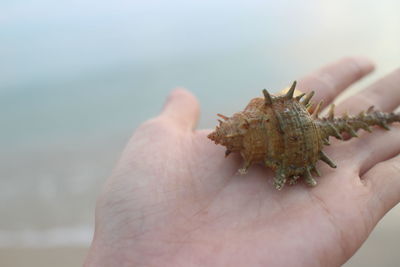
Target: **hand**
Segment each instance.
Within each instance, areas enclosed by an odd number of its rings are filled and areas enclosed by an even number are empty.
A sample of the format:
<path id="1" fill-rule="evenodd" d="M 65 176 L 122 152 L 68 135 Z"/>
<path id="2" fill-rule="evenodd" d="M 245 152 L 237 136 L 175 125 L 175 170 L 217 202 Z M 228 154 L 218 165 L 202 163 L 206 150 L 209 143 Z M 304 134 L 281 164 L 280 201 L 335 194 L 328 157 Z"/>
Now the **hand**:
<path id="1" fill-rule="evenodd" d="M 170 95 L 160 116 L 145 123 L 137 129 L 127 146 L 118 165 L 106 184 L 97 202 L 94 240 L 84 266 L 339 266 L 348 260 L 361 245 L 383 215 L 400 201 L 400 125 L 393 125 L 390 132 L 375 127 L 373 133 L 359 132 L 360 137 L 343 142 L 334 140 L 324 150 L 339 166 L 333 170 L 323 163 L 317 163 L 323 175 L 313 189 L 302 184 L 287 186 L 280 192 L 273 187 L 273 172 L 261 166 L 252 166 L 247 175 L 238 175 L 237 171 L 241 164 L 240 155 L 224 156 L 224 147 L 216 145 L 206 137 L 210 130 L 193 131 L 200 111 L 195 97 L 185 90 L 176 90 Z M 316 90 L 315 102 L 324 99 L 327 106 L 343 90 L 373 70 L 373 65 L 365 59 L 347 58 L 325 67 L 299 81 L 298 88 L 304 92 Z M 337 111 L 355 113 L 374 105 L 377 110 L 391 111 L 400 104 L 400 70 L 397 70 L 339 105 Z"/>

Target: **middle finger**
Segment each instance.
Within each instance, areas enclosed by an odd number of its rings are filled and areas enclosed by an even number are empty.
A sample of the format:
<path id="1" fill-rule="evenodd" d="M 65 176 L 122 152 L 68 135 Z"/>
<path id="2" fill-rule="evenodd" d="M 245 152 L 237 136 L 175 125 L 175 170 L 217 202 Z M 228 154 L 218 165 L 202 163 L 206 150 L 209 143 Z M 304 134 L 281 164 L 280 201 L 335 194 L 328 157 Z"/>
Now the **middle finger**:
<path id="1" fill-rule="evenodd" d="M 377 163 L 393 156 L 400 152 L 400 128 L 393 124 L 391 132 L 387 132 L 381 129 L 371 128 L 375 131 L 371 134 L 365 133 L 361 133 L 361 138 L 350 140 L 348 145 L 352 147 L 352 155 L 349 155 L 358 167 L 361 173 L 365 172 Z M 372 105 L 378 110 L 388 112 L 392 111 L 400 105 L 400 69 L 398 69 L 373 84 L 357 94 L 351 97 L 338 106 L 339 114 L 347 110 L 351 114 L 356 114 Z"/>
<path id="2" fill-rule="evenodd" d="M 303 92 L 308 92 L 314 90 L 316 93 L 312 101 L 318 103 L 320 100 L 324 100 L 324 107 L 333 101 L 337 96 L 339 94 L 348 87 L 371 72 L 374 68 L 373 63 L 365 58 L 350 57 L 348 58 L 344 58 L 321 68 L 306 76 L 299 81 L 297 89 Z"/>

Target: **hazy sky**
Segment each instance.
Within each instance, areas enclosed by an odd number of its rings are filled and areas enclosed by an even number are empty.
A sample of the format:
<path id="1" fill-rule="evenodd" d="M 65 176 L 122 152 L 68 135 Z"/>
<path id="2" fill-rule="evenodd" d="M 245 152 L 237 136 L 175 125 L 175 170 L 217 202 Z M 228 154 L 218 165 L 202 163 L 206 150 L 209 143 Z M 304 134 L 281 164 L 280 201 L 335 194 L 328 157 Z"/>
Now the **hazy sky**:
<path id="1" fill-rule="evenodd" d="M 321 1 L 314 1 L 313 5 L 302 5 L 300 1 L 124 1 L 9 1 L 0 3 L 0 72 L 0 89 L 4 90 L 9 86 L 13 87 L 41 79 L 50 79 L 75 76 L 80 73 L 126 63 L 149 64 L 167 60 L 175 60 L 185 57 L 193 57 L 232 50 L 251 44 L 268 42 L 271 46 L 276 42 L 295 40 L 297 36 L 303 35 L 310 36 L 316 26 L 320 28 Z M 302 24 L 296 24 L 296 32 L 291 29 L 294 20 L 302 18 Z"/>

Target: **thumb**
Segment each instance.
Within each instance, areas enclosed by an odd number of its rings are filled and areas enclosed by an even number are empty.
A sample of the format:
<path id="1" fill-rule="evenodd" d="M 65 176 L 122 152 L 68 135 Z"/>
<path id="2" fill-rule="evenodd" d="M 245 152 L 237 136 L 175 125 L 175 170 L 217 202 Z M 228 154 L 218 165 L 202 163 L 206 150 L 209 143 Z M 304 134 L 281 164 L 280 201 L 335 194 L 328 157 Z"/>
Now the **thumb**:
<path id="1" fill-rule="evenodd" d="M 168 121 L 181 130 L 192 130 L 196 127 L 199 115 L 199 105 L 197 100 L 195 96 L 188 91 L 184 89 L 176 89 L 172 91 L 167 99 L 160 117 Z"/>

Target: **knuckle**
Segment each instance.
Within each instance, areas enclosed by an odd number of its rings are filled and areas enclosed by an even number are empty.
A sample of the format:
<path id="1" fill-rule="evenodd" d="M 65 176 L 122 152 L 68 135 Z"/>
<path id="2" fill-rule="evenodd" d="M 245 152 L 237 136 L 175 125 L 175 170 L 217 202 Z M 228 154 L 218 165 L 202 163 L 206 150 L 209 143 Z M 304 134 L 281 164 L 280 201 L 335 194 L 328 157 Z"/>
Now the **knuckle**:
<path id="1" fill-rule="evenodd" d="M 349 75 L 350 75 L 355 79 L 359 79 L 369 72 L 374 68 L 372 62 L 365 58 L 349 57 L 344 57 L 341 62 L 349 69 Z"/>

